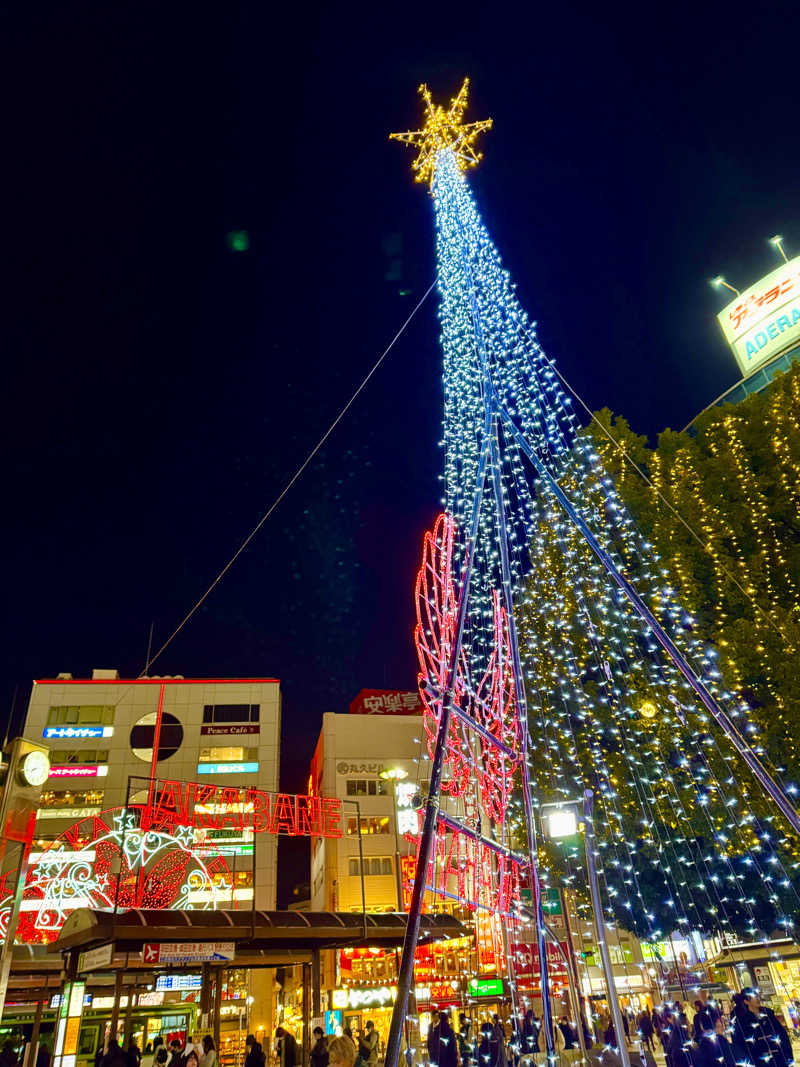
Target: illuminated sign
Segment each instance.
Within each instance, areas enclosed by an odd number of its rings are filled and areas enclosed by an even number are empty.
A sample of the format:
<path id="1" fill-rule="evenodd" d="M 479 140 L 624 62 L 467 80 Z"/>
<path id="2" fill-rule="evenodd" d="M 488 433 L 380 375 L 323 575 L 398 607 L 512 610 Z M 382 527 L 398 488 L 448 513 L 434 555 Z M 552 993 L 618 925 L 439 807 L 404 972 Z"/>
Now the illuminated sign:
<path id="1" fill-rule="evenodd" d="M 414 806 L 414 799 L 420 791 L 415 781 L 398 781 L 394 783 L 397 812 L 397 832 L 401 835 L 409 834 L 416 835 L 419 831 L 419 820 L 417 811 Z"/>
<path id="2" fill-rule="evenodd" d="M 332 997 L 333 1007 L 339 1009 L 348 1008 L 352 1009 L 383 1006 L 392 1003 L 396 1000 L 397 988 L 384 986 L 385 987 L 365 988 L 346 987 L 333 990 Z"/>
<path id="3" fill-rule="evenodd" d="M 43 739 L 75 739 L 108 738 L 113 736 L 114 728 L 110 726 L 101 726 L 60 726 L 44 727 L 43 734 Z"/>
<path id="4" fill-rule="evenodd" d="M 156 981 L 156 991 L 162 992 L 167 991 L 178 991 L 199 990 L 202 986 L 202 974 L 166 974 L 164 975 L 158 975 Z"/>
<path id="5" fill-rule="evenodd" d="M 101 806 L 92 806 L 67 808 L 65 807 L 41 808 L 37 810 L 37 819 L 63 819 L 67 818 L 77 820 L 100 814 Z"/>
<path id="6" fill-rule="evenodd" d="M 155 803 L 142 808 L 142 825 L 144 829 L 185 826 L 213 829 L 241 830 L 248 828 L 260 833 L 337 838 L 342 837 L 341 802 L 339 798 L 272 793 L 248 787 L 244 788 L 171 780 L 159 781 Z"/>
<path id="7" fill-rule="evenodd" d="M 53 778 L 82 777 L 103 777 L 108 775 L 108 764 L 100 765 L 51 765 L 48 777 Z"/>
<path id="8" fill-rule="evenodd" d="M 341 1029 L 343 1025 L 343 1018 L 341 1010 L 329 1010 L 325 1012 L 325 1032 L 330 1035 L 337 1034 Z"/>
<path id="9" fill-rule="evenodd" d="M 256 735 L 260 733 L 260 728 L 259 724 L 242 724 L 236 725 L 226 724 L 204 725 L 201 728 L 201 735 L 206 736 L 227 736 Z"/>
<path id="10" fill-rule="evenodd" d="M 259 769 L 259 762 L 243 762 L 241 763 L 202 763 L 197 765 L 197 774 L 203 774 L 256 773 Z"/>
<path id="11" fill-rule="evenodd" d="M 350 706 L 350 714 L 405 715 L 421 715 L 423 711 L 423 705 L 418 692 L 404 692 L 369 689 L 365 689 L 360 691 Z"/>
<path id="12" fill-rule="evenodd" d="M 503 980 L 498 978 L 480 979 L 474 978 L 469 980 L 468 987 L 469 995 L 476 997 L 503 997 Z"/>
<path id="13" fill-rule="evenodd" d="M 800 257 L 796 257 L 760 279 L 756 284 L 729 303 L 718 316 L 718 321 L 744 375 L 749 375 L 759 366 L 792 345 L 800 342 Z"/>

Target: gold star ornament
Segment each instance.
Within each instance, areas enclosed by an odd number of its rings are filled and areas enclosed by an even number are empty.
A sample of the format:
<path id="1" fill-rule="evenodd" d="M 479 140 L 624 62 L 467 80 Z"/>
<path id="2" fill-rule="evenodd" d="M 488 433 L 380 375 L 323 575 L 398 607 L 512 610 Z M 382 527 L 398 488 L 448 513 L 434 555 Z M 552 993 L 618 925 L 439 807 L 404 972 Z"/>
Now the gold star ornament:
<path id="1" fill-rule="evenodd" d="M 469 79 L 465 78 L 459 93 L 452 100 L 447 111 L 440 105 L 434 105 L 428 85 L 420 85 L 419 92 L 425 101 L 426 121 L 422 130 L 390 134 L 390 138 L 410 145 L 418 149 L 418 154 L 412 165 L 416 181 L 432 184 L 435 171 L 437 152 L 450 148 L 454 153 L 459 167 L 462 171 L 476 165 L 482 157 L 482 153 L 476 151 L 474 145 L 479 134 L 493 125 L 491 119 L 465 124 L 462 119 L 467 106 Z"/>

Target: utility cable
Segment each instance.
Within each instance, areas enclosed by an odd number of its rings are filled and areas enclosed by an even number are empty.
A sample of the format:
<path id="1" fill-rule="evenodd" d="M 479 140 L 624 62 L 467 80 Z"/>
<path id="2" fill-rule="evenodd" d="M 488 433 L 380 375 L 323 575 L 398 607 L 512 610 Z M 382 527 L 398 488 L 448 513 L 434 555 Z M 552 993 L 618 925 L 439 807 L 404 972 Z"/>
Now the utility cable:
<path id="1" fill-rule="evenodd" d="M 138 677 L 143 676 L 149 668 L 165 650 L 201 606 L 264 525 L 319 451 L 375 373 L 408 326 L 435 286 L 437 279 L 435 278 L 383 352 L 366 375 L 329 427 L 315 445 L 270 506 L 201 596 L 190 609 L 167 639 L 149 659 L 148 664 Z"/>

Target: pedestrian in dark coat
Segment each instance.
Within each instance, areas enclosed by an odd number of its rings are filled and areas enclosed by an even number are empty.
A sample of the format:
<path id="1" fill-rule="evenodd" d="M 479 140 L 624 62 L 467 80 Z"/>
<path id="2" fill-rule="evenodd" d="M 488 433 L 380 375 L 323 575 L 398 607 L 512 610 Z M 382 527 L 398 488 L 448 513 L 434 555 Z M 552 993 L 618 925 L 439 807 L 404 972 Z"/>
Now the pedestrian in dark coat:
<path id="1" fill-rule="evenodd" d="M 698 1047 L 696 1055 L 698 1067 L 736 1067 L 736 1058 L 731 1045 L 727 1038 L 721 1017 L 718 1017 L 714 1024 L 714 1030 L 710 1032 L 704 1032 L 697 1043 Z"/>
<path id="2" fill-rule="evenodd" d="M 522 1048 L 523 1054 L 532 1054 L 540 1051 L 539 1042 L 540 1025 L 532 1009 L 528 1009 L 525 1013 L 522 1030 Z"/>
<path id="3" fill-rule="evenodd" d="M 752 1063 L 757 1067 L 788 1067 L 794 1062 L 789 1035 L 770 1008 L 761 1005 L 758 990 L 749 988 L 734 996 L 734 1008 L 731 1040 L 737 1061 Z"/>

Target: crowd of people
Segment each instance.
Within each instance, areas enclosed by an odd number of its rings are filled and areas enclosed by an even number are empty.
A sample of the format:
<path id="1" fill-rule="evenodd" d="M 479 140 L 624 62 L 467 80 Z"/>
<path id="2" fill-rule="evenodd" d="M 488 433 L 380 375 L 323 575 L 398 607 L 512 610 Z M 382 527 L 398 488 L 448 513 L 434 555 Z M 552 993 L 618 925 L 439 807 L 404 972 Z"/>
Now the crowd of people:
<path id="1" fill-rule="evenodd" d="M 207 1034 L 202 1040 L 199 1035 L 192 1040 L 187 1040 L 185 1044 L 178 1038 L 172 1039 L 167 1047 L 162 1037 L 158 1036 L 146 1045 L 143 1052 L 132 1036 L 125 1048 L 113 1037 L 100 1043 L 94 1058 L 94 1067 L 217 1067 L 217 1054 L 213 1038 Z"/>
<path id="2" fill-rule="evenodd" d="M 678 1002 L 650 1012 L 646 1010 L 637 1018 L 637 1030 L 644 1043 L 652 1050 L 655 1040 L 660 1041 L 668 1067 L 735 1067 L 742 1064 L 751 1064 L 755 1067 L 790 1067 L 794 1060 L 789 1033 L 772 1009 L 762 1004 L 757 990 L 750 988 L 734 995 L 731 1013 L 725 1017 L 718 1005 L 701 993 L 692 1008 L 687 1004 Z"/>
<path id="3" fill-rule="evenodd" d="M 747 989 L 735 995 L 729 1017 L 702 990 L 692 1006 L 680 1001 L 651 1010 L 646 1007 L 636 1015 L 626 1009 L 620 1013 L 627 1049 L 641 1049 L 644 1067 L 655 1067 L 654 1053 L 660 1045 L 667 1067 L 792 1067 L 794 1060 L 789 1033 L 772 1009 L 762 1004 L 757 989 Z M 540 1061 L 545 1050 L 541 1022 L 530 1008 L 520 1019 L 513 1016 L 506 1025 L 497 1014 L 479 1024 L 476 1033 L 471 1018 L 461 1013 L 454 1031 L 448 1011 L 433 1011 L 426 1040 L 427 1062 L 431 1067 L 521 1067 Z M 173 1037 L 168 1046 L 158 1036 L 141 1051 L 133 1037 L 124 1048 L 114 1037 L 100 1045 L 94 1059 L 94 1067 L 219 1067 L 213 1037 L 198 1037 L 184 1043 Z M 328 1037 L 318 1025 L 314 1030 L 309 1067 L 379 1067 L 381 1039 L 371 1020 L 354 1033 L 348 1026 L 338 1037 Z M 594 1034 L 583 1021 L 583 1042 L 592 1059 L 605 1067 L 620 1067 L 619 1039 L 610 1015 L 601 1013 L 594 1017 Z M 302 1052 L 295 1037 L 284 1027 L 277 1027 L 273 1051 L 278 1067 L 302 1067 Z M 554 1021 L 555 1052 L 569 1051 L 581 1047 L 577 1030 L 565 1015 Z M 266 1067 L 267 1054 L 255 1035 L 246 1036 L 244 1067 Z M 0 1052 L 0 1067 L 18 1067 L 17 1054 L 8 1040 Z M 50 1053 L 46 1042 L 40 1042 L 35 1067 L 50 1067 Z"/>

